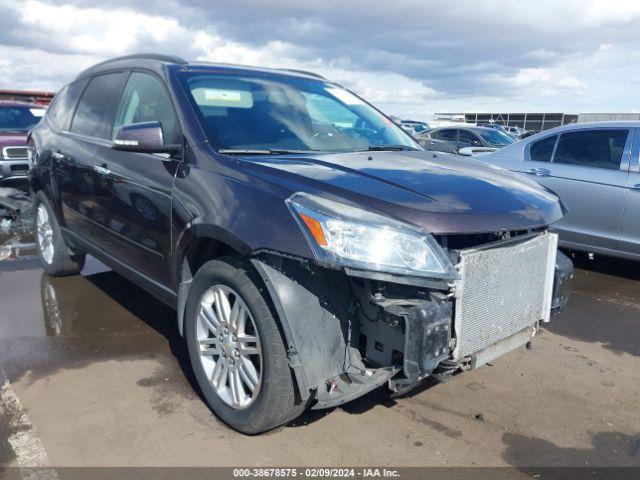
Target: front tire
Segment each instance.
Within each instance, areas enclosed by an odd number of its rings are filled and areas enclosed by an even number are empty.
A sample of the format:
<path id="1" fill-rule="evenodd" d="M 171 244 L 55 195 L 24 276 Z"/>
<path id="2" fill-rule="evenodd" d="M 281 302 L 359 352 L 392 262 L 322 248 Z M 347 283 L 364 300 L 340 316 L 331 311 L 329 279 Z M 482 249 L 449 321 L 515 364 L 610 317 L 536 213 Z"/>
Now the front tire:
<path id="1" fill-rule="evenodd" d="M 85 262 L 85 255 L 72 252 L 65 242 L 60 229 L 59 225 L 46 197 L 42 192 L 38 192 L 35 197 L 34 208 L 34 216 L 35 238 L 38 252 L 44 271 L 48 274 L 55 277 L 77 274 L 82 270 Z"/>
<path id="2" fill-rule="evenodd" d="M 284 342 L 275 319 L 249 265 L 240 257 L 229 257 L 222 260 L 213 260 L 205 263 L 195 275 L 187 301 L 185 315 L 185 337 L 191 362 L 197 381 L 209 407 L 223 421 L 234 429 L 246 434 L 261 433 L 287 423 L 301 414 L 307 405 L 297 399 L 292 371 L 289 366 Z"/>

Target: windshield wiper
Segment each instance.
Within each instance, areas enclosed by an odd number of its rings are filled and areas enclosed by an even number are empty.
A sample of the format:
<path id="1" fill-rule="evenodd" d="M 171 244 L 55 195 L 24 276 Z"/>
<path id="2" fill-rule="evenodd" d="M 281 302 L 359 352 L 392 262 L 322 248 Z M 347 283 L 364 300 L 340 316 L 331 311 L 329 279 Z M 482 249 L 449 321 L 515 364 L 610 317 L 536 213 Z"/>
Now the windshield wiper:
<path id="1" fill-rule="evenodd" d="M 233 155 L 269 155 L 290 154 L 309 153 L 310 150 L 281 149 L 219 149 L 218 153 Z"/>
<path id="2" fill-rule="evenodd" d="M 374 145 L 368 147 L 367 151 L 418 151 L 419 149 L 405 145 Z"/>

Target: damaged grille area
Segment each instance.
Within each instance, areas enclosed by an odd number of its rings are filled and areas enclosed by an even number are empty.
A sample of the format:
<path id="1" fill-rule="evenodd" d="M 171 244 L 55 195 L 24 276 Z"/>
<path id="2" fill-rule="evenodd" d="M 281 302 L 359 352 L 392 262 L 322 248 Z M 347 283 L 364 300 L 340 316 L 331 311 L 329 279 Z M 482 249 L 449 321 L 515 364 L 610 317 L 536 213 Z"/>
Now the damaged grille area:
<path id="1" fill-rule="evenodd" d="M 444 248 L 448 250 L 460 250 L 480 246 L 499 241 L 506 240 L 532 233 L 533 230 L 507 230 L 498 232 L 469 234 L 458 234 L 436 235 L 434 237 L 439 244 Z"/>
<path id="2" fill-rule="evenodd" d="M 461 359 L 515 334 L 539 321 L 545 321 L 549 318 L 557 242 L 556 234 L 545 233 L 528 239 L 518 239 L 508 242 L 488 245 L 480 248 L 460 251 L 460 279 L 456 288 L 455 323 L 457 342 L 453 355 L 455 359 Z"/>

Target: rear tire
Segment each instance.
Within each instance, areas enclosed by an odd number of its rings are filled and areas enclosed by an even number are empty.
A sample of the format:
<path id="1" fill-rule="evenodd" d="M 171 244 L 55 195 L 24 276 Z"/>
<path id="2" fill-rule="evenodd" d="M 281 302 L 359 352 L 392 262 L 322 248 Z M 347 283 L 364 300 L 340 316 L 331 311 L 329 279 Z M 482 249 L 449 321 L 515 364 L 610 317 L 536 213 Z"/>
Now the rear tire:
<path id="1" fill-rule="evenodd" d="M 287 423 L 300 415 L 306 409 L 306 404 L 297 398 L 292 371 L 289 366 L 284 341 L 266 298 L 260 291 L 256 277 L 249 264 L 240 257 L 235 256 L 207 262 L 196 272 L 187 301 L 185 315 L 185 337 L 192 366 L 199 386 L 208 405 L 218 418 L 236 430 L 246 434 L 261 433 Z M 237 318 L 241 315 L 245 319 L 241 330 L 233 327 L 234 321 L 228 322 L 224 318 Z M 258 382 L 247 381 L 246 365 Z M 242 393 L 233 395 L 233 378 L 238 378 L 235 389 L 242 388 Z M 258 338 L 250 344 L 241 344 L 243 338 Z M 238 351 L 260 353 L 250 353 L 251 357 L 242 356 Z M 242 308 L 247 309 L 245 314 L 236 313 Z M 218 304 L 224 306 L 223 311 L 217 309 Z"/>
<path id="2" fill-rule="evenodd" d="M 63 237 L 58 223 L 54 213 L 46 197 L 42 192 L 38 192 L 35 196 L 35 200 L 33 208 L 34 216 L 34 225 L 36 245 L 43 269 L 46 273 L 54 277 L 71 275 L 79 273 L 83 268 L 85 261 L 85 254 L 80 254 L 72 251 L 66 244 Z"/>

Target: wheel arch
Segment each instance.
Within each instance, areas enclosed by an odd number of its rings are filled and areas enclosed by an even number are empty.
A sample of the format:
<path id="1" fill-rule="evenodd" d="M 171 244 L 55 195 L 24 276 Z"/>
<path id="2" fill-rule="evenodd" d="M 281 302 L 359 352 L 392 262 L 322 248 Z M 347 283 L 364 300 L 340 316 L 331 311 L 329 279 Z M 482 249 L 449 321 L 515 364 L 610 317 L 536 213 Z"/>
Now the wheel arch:
<path id="1" fill-rule="evenodd" d="M 283 308 L 276 292 L 269 283 L 270 279 L 265 273 L 261 262 L 255 258 L 251 258 L 253 251 L 245 244 L 237 240 L 235 236 L 215 226 L 210 227 L 199 225 L 198 228 L 189 229 L 183 236 L 178 249 L 180 253 L 177 260 L 176 270 L 178 281 L 177 317 L 179 334 L 184 337 L 184 322 L 187 300 L 194 276 L 198 269 L 207 261 L 231 255 L 238 255 L 246 258 L 260 283 L 259 288 L 263 289 L 273 310 L 289 355 L 294 355 L 288 359 L 292 370 L 298 393 L 303 401 L 307 401 L 310 395 L 308 383 L 303 367 L 295 351 L 289 351 L 293 341 L 292 332 Z"/>
<path id="2" fill-rule="evenodd" d="M 245 243 L 229 232 L 215 225 L 197 224 L 189 227 L 182 233 L 177 243 L 176 252 L 173 269 L 175 281 L 177 285 L 178 296 L 177 307 L 178 329 L 181 336 L 184 331 L 184 316 L 187 298 L 193 278 L 198 269 L 207 261 L 229 255 L 235 254 L 244 256 L 249 254 L 251 250 Z"/>

